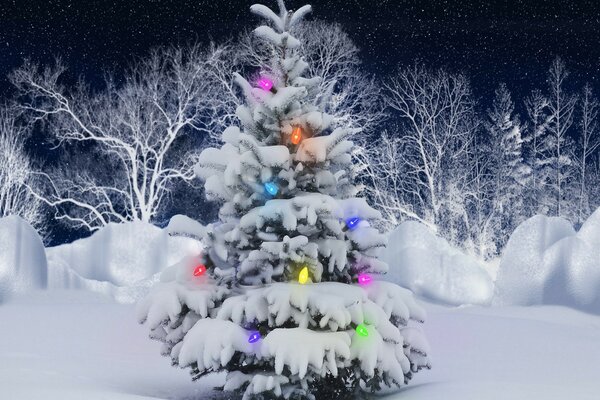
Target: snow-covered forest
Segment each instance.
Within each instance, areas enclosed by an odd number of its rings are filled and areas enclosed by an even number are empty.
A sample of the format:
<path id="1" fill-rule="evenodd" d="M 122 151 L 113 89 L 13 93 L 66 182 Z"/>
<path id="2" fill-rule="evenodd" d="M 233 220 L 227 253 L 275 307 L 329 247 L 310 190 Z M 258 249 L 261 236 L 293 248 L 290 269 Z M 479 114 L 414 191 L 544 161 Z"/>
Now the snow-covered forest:
<path id="1" fill-rule="evenodd" d="M 251 29 L 232 29 L 227 39 L 157 47 L 123 67 L 105 71 L 102 81 L 75 74 L 57 53 L 54 62 L 26 58 L 7 76 L 11 89 L 0 104 L 0 318 L 10 328 L 0 335 L 0 397 L 15 399 L 91 398 L 256 399 L 359 399 L 376 393 L 386 399 L 463 398 L 595 398 L 599 389 L 594 376 L 600 330 L 600 106 L 594 83 L 571 74 L 569 57 L 548 58 L 543 84 L 524 95 L 509 82 L 497 81 L 493 93 L 478 96 L 469 71 L 417 60 L 399 63 L 385 73 L 372 73 L 345 25 L 323 19 L 308 5 L 289 11 L 281 0 L 275 6 L 254 5 L 249 9 L 261 21 Z"/>
<path id="2" fill-rule="evenodd" d="M 564 217 L 579 226 L 600 203 L 600 135 L 597 128 L 598 100 L 589 83 L 578 89 L 569 84 L 568 63 L 558 57 L 548 65 L 547 84 L 524 98 L 513 98 L 508 86 L 500 82 L 493 98 L 474 99 L 467 72 L 450 72 L 439 66 L 418 64 L 400 65 L 392 76 L 371 76 L 362 69 L 358 49 L 340 25 L 317 20 L 300 23 L 293 32 L 303 41 L 302 54 L 310 64 L 310 73 L 322 77 L 319 93 L 330 93 L 335 100 L 327 107 L 337 125 L 362 129 L 354 140 L 360 144 L 354 155 L 364 194 L 384 216 L 381 228 L 388 231 L 404 220 L 418 220 L 463 250 L 487 260 L 499 256 L 515 226 L 535 214 Z M 234 71 L 251 71 L 264 63 L 267 52 L 246 32 L 224 44 L 161 48 L 136 61 L 125 71 L 109 74 L 103 86 L 91 88 L 85 81 L 73 81 L 60 61 L 50 66 L 28 61 L 10 76 L 19 93 L 2 107 L 2 215 L 19 214 L 42 231 L 51 244 L 56 223 L 66 224 L 84 236 L 112 222 L 141 221 L 164 225 L 170 216 L 180 212 L 204 220 L 215 211 L 203 202 L 192 172 L 194 155 L 217 140 L 222 130 L 231 122 L 241 97 L 231 78 Z M 30 156 L 24 140 L 37 141 L 43 136 L 50 151 Z"/>

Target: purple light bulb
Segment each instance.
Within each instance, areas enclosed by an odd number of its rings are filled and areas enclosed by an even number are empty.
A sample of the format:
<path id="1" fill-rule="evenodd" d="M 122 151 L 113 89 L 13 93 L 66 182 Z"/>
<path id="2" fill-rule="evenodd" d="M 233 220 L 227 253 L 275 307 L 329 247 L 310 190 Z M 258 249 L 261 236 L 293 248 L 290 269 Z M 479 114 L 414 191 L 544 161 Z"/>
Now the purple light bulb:
<path id="1" fill-rule="evenodd" d="M 255 332 L 251 332 L 250 337 L 249 335 L 248 342 L 250 343 L 254 343 L 261 339 L 261 336 L 259 332 L 257 331 L 253 331 Z"/>
<path id="2" fill-rule="evenodd" d="M 261 77 L 258 81 L 258 86 L 262 89 L 266 91 L 270 91 L 272 89 L 273 85 L 273 81 L 266 77 Z"/>
<path id="3" fill-rule="evenodd" d="M 372 282 L 372 278 L 370 275 L 366 274 L 360 274 L 358 277 L 358 283 L 361 285 L 367 285 L 371 283 Z"/>

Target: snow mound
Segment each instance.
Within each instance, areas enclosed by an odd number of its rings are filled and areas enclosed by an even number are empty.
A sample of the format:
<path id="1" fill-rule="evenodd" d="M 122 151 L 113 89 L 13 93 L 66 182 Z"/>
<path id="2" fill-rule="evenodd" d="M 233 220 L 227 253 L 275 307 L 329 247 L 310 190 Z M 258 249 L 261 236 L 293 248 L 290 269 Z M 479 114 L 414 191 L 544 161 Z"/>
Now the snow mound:
<path id="1" fill-rule="evenodd" d="M 150 224 L 138 221 L 121 224 L 111 224 L 95 233 L 90 237 L 67 244 L 46 249 L 48 260 L 48 287 L 52 289 L 83 289 L 103 293 L 122 303 L 133 303 L 143 297 L 158 279 L 158 275 L 164 268 L 177 262 L 182 258 L 200 253 L 201 247 L 199 242 L 190 238 L 169 236 L 167 231 Z"/>
<path id="2" fill-rule="evenodd" d="M 383 253 L 382 259 L 388 263 L 389 269 L 385 279 L 412 290 L 416 294 L 435 301 L 451 305 L 476 304 L 488 304 L 492 299 L 494 288 L 492 278 L 486 270 L 484 265 L 474 258 L 454 248 L 445 240 L 437 236 L 427 226 L 415 221 L 406 221 L 401 224 L 390 234 L 387 247 Z"/>
<path id="3" fill-rule="evenodd" d="M 28 291 L 34 289 L 44 289 L 47 285 L 47 262 L 43 243 L 36 231 L 24 220 L 17 216 L 9 216 L 0 219 L 0 303 L 13 294 Z"/>
<path id="4" fill-rule="evenodd" d="M 575 232 L 569 222 L 561 218 L 541 216 L 535 216 L 524 222 L 515 230 L 508 243 L 500 264 L 494 304 L 509 305 L 559 304 L 597 313 L 600 313 L 600 208 L 582 225 L 579 231 Z"/>

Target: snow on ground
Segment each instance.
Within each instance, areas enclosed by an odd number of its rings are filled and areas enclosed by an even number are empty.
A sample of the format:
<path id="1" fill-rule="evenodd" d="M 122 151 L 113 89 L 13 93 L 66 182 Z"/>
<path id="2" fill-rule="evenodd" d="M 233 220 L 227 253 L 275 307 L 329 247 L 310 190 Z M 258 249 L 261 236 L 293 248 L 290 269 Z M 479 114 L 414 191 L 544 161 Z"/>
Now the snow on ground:
<path id="1" fill-rule="evenodd" d="M 389 264 L 389 272 L 382 278 L 410 289 L 416 294 L 443 304 L 459 305 L 468 304 L 487 304 L 491 301 L 494 291 L 494 285 L 490 274 L 483 263 L 453 247 L 444 239 L 439 237 L 426 226 L 415 221 L 407 221 L 402 223 L 390 234 L 387 247 L 382 254 L 382 259 Z"/>
<path id="2" fill-rule="evenodd" d="M 576 233 L 569 222 L 561 218 L 538 215 L 523 222 L 512 235 L 504 251 L 498 273 L 495 304 L 507 305 L 560 304 L 600 314 L 600 209 L 593 213 Z"/>
<path id="3" fill-rule="evenodd" d="M 473 399 L 498 400 L 563 400 L 567 398 L 580 400 L 597 399 L 600 392 L 600 381 L 598 377 L 598 366 L 600 362 L 600 317 L 557 306 L 489 308 L 470 307 L 450 309 L 439 306 L 429 306 L 427 319 L 424 329 L 432 348 L 432 370 L 417 374 L 409 386 L 396 395 L 391 395 L 387 400 L 409 400 L 432 399 L 456 400 Z"/>
<path id="4" fill-rule="evenodd" d="M 171 367 L 168 359 L 159 355 L 159 344 L 149 339 L 145 328 L 137 324 L 133 305 L 120 305 L 99 294 L 76 290 L 32 293 L 27 297 L 16 298 L 0 307 L 0 398 L 10 400 L 85 400 L 107 399 L 113 400 L 148 399 L 216 399 L 206 387 L 193 383 L 185 371 Z"/>
<path id="5" fill-rule="evenodd" d="M 187 371 L 170 366 L 169 359 L 159 356 L 159 344 L 148 339 L 146 329 L 136 323 L 133 305 L 117 304 L 98 294 L 73 290 L 36 293 L 14 299 L 0 307 L 0 397 L 13 400 L 74 400 L 193 399 L 227 399 L 231 396 L 209 390 L 220 381 L 219 376 L 191 383 Z M 435 399 L 454 400 L 475 399 L 546 400 L 570 398 L 581 400 L 597 399 L 600 388 L 597 372 L 600 361 L 600 317 L 586 314 L 566 308 L 553 306 L 492 308 L 471 307 L 455 308 L 427 305 L 429 315 L 424 327 L 432 348 L 433 370 L 421 371 L 401 393 L 385 396 L 385 400 Z"/>
<path id="6" fill-rule="evenodd" d="M 46 249 L 48 261 L 48 289 L 84 289 L 106 294 L 123 303 L 133 303 L 145 295 L 152 284 L 157 281 L 157 276 L 160 271 L 187 256 L 196 255 L 202 250 L 198 241 L 189 238 L 168 236 L 167 231 L 153 225 L 139 221 L 120 224 L 110 224 L 87 238 L 63 245 Z"/>
<path id="7" fill-rule="evenodd" d="M 24 220 L 17 216 L 0 217 L 0 304 L 15 293 L 20 293 L 35 289 L 47 288 L 47 264 L 44 246 L 37 232 Z"/>

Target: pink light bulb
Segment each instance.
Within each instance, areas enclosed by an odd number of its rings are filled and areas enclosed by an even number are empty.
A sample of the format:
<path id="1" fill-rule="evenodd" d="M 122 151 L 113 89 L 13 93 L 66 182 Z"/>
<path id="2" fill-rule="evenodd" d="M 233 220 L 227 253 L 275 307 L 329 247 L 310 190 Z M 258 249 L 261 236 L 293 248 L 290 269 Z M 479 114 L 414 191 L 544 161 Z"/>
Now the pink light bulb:
<path id="1" fill-rule="evenodd" d="M 367 285 L 371 283 L 372 282 L 372 278 L 370 275 L 366 274 L 360 274 L 358 277 L 358 283 L 361 285 Z"/>
<path id="2" fill-rule="evenodd" d="M 269 91 L 272 89 L 273 85 L 273 81 L 266 77 L 261 77 L 257 82 L 261 89 L 266 90 L 264 91 Z"/>

